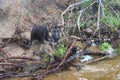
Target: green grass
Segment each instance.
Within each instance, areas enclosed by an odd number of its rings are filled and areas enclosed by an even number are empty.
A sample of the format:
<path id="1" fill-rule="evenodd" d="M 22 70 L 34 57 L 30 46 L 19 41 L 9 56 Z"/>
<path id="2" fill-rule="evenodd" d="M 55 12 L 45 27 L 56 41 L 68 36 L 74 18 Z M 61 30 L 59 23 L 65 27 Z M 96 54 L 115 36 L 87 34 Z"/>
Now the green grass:
<path id="1" fill-rule="evenodd" d="M 109 50 L 109 49 L 113 47 L 109 44 L 110 43 L 105 42 L 103 43 L 99 46 L 100 50 L 105 51 Z"/>
<path id="2" fill-rule="evenodd" d="M 55 51 L 54 56 L 59 57 L 63 57 L 66 51 L 66 49 L 64 45 L 65 44 L 63 44 L 59 45 L 59 48 Z"/>

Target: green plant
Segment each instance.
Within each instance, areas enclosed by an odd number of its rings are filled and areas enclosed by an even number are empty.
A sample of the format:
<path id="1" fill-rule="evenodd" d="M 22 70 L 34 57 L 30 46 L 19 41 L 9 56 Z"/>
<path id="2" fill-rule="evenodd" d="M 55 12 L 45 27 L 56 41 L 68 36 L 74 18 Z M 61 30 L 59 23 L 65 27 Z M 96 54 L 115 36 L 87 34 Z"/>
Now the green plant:
<path id="1" fill-rule="evenodd" d="M 107 16 L 105 17 L 107 18 L 102 19 L 102 22 L 114 27 L 115 29 L 115 30 L 119 28 L 120 23 L 118 19 L 114 16 L 113 15 L 109 15 Z"/>
<path id="2" fill-rule="evenodd" d="M 44 60 L 46 62 L 50 62 L 50 56 L 47 54 L 46 53 Z"/>
<path id="3" fill-rule="evenodd" d="M 120 43 L 117 48 L 115 50 L 116 53 L 120 54 Z"/>
<path id="4" fill-rule="evenodd" d="M 103 17 L 101 20 L 101 22 L 107 24 L 109 26 L 113 27 L 115 29 L 113 30 L 117 30 L 120 26 L 118 25 L 120 25 L 119 14 L 118 12 L 112 12 L 114 11 L 110 9 L 112 9 L 111 3 L 116 2 L 112 0 L 106 0 L 104 1 L 106 5 L 105 4 L 105 9 L 104 10 L 105 16 L 101 16 Z M 109 3 L 108 4 L 108 2 L 109 2 Z"/>
<path id="5" fill-rule="evenodd" d="M 105 42 L 103 43 L 99 46 L 100 50 L 105 51 L 109 50 L 109 49 L 113 47 L 109 44 L 110 43 Z"/>
<path id="6" fill-rule="evenodd" d="M 64 45 L 65 44 L 60 44 L 62 45 L 59 45 L 58 49 L 55 51 L 54 56 L 59 57 L 63 57 L 65 53 L 66 49 Z"/>
<path id="7" fill-rule="evenodd" d="M 87 7 L 92 3 L 95 1 L 93 0 L 89 0 L 85 2 L 86 3 L 81 4 L 81 8 L 82 7 L 86 8 Z"/>

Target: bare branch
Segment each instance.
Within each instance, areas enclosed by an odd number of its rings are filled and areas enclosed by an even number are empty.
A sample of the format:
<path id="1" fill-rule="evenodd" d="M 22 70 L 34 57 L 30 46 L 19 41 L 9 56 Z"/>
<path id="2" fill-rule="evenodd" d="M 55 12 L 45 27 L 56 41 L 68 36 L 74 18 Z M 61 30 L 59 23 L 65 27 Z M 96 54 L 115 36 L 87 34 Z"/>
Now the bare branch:
<path id="1" fill-rule="evenodd" d="M 101 0 L 99 2 L 99 3 L 101 7 L 102 15 L 105 16 L 104 11 L 104 6 L 102 2 L 101 1 Z"/>
<path id="2" fill-rule="evenodd" d="M 98 11 L 97 24 L 97 28 L 93 34 L 94 36 L 95 34 L 100 28 L 100 8 L 101 4 L 100 6 L 100 0 L 99 0 Z"/>
<path id="3" fill-rule="evenodd" d="M 94 1 L 94 2 L 90 4 L 90 5 L 83 9 L 78 12 L 80 13 L 78 17 L 77 22 L 79 32 L 79 34 L 81 30 L 80 29 L 80 19 L 83 12 L 84 11 L 95 3 L 97 1 Z"/>
<path id="4" fill-rule="evenodd" d="M 66 12 L 70 10 L 70 8 L 72 8 L 81 4 L 87 1 L 90 1 L 88 0 L 82 0 L 82 1 L 74 3 L 74 4 L 69 5 L 67 9 L 66 10 L 62 12 L 62 25 L 64 25 L 64 18 L 63 17 Z"/>
<path id="5" fill-rule="evenodd" d="M 82 14 L 84 10 L 85 9 L 81 10 L 77 20 L 77 23 L 79 32 L 80 34 L 80 19 Z"/>

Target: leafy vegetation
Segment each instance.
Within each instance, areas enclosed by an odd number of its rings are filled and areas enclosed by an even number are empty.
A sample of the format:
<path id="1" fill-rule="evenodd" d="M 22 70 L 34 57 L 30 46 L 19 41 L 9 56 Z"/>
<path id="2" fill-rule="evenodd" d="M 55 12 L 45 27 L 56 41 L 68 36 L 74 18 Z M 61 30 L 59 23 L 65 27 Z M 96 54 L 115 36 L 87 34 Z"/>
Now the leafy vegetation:
<path id="1" fill-rule="evenodd" d="M 115 27 L 114 28 L 114 30 L 117 30 L 119 27 L 120 23 L 116 16 L 110 13 L 113 13 L 111 12 L 106 10 L 105 13 L 106 15 L 107 13 L 106 17 L 103 17 L 105 18 L 101 20 L 101 22 L 107 24 L 109 26 Z"/>
<path id="2" fill-rule="evenodd" d="M 105 51 L 109 50 L 109 49 L 113 47 L 109 44 L 110 43 L 105 42 L 103 43 L 99 46 L 100 50 Z"/>
<path id="3" fill-rule="evenodd" d="M 105 18 L 100 21 L 108 25 L 109 26 L 114 28 L 114 30 L 118 30 L 119 27 L 120 29 L 120 22 L 119 15 L 120 17 L 119 12 L 120 11 L 115 10 L 114 11 L 115 7 L 120 7 L 118 6 L 120 1 L 120 0 L 114 0 L 116 1 L 110 0 L 104 0 L 105 4 L 106 4 L 104 10 L 105 16 L 102 17 Z M 108 4 L 108 2 L 109 2 L 109 3 Z"/>
<path id="4" fill-rule="evenodd" d="M 57 50 L 55 51 L 54 56 L 59 57 L 63 57 L 65 53 L 66 49 L 64 45 L 65 44 L 61 44 Z"/>
<path id="5" fill-rule="evenodd" d="M 47 54 L 46 53 L 44 60 L 46 62 L 50 62 L 50 56 Z"/>

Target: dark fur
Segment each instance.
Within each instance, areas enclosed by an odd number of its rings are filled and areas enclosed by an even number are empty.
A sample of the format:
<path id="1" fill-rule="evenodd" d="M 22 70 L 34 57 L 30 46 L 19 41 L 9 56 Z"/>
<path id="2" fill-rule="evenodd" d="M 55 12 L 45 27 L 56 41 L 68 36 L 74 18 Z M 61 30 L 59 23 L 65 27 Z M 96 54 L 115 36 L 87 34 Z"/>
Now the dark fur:
<path id="1" fill-rule="evenodd" d="M 41 25 L 39 26 L 34 26 L 31 32 L 31 44 L 34 40 L 38 40 L 40 43 L 44 43 L 44 40 L 49 41 L 49 36 L 47 28 L 45 25 Z"/>
<path id="2" fill-rule="evenodd" d="M 60 40 L 60 35 L 61 31 L 60 28 L 53 28 L 55 29 L 51 29 L 51 36 L 53 40 L 53 42 L 58 42 L 59 38 Z"/>
<path id="3" fill-rule="evenodd" d="M 58 40 L 59 40 L 61 35 L 60 34 L 61 32 L 60 27 L 59 29 L 57 25 L 55 28 L 51 28 L 50 31 L 51 32 L 48 32 L 47 27 L 48 26 L 42 25 L 38 26 L 34 26 L 31 32 L 31 45 L 34 40 L 38 40 L 40 43 L 44 43 L 44 40 L 52 42 L 58 42 Z M 51 33 L 51 35 L 48 34 Z"/>

